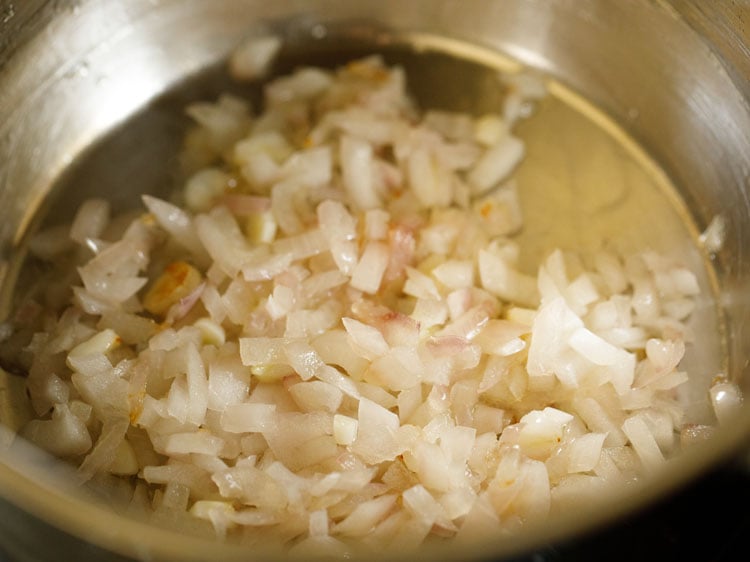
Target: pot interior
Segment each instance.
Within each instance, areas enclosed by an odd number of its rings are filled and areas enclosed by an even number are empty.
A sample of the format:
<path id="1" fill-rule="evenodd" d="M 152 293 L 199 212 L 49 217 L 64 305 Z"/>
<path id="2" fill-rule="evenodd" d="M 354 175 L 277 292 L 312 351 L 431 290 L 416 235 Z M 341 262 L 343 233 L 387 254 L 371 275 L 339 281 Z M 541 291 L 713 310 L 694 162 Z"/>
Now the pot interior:
<path id="1" fill-rule="evenodd" d="M 549 95 L 532 106 L 517 130 L 528 151 L 516 174 L 525 226 L 517 238 L 525 258 L 520 267 L 532 275 L 541 257 L 556 247 L 587 252 L 608 248 L 624 253 L 648 249 L 676 256 L 697 274 L 702 296 L 690 323 L 697 343 L 689 347 L 684 363 L 691 379 L 684 391 L 690 424 L 713 423 L 713 413 L 706 397 L 712 380 L 721 372 L 744 385 L 748 348 L 747 319 L 748 261 L 744 253 L 749 239 L 748 204 L 736 179 L 746 164 L 732 161 L 729 171 L 713 169 L 749 142 L 733 133 L 749 119 L 740 94 L 720 68 L 704 85 L 682 82 L 681 65 L 687 64 L 676 51 L 661 55 L 679 61 L 663 79 L 672 85 L 656 93 L 656 77 L 640 92 L 626 74 L 639 52 L 625 53 L 604 38 L 619 14 L 625 27 L 641 22 L 646 10 L 655 10 L 656 23 L 641 32 L 655 45 L 658 25 L 666 26 L 672 45 L 688 45 L 687 54 L 697 54 L 697 70 L 707 72 L 714 59 L 679 21 L 671 21 L 655 7 L 603 16 L 604 2 L 589 2 L 579 13 L 560 1 L 546 7 L 521 1 L 509 4 L 505 15 L 528 27 L 532 13 L 543 14 L 549 24 L 547 45 L 489 25 L 478 26 L 474 37 L 469 30 L 481 15 L 463 15 L 447 33 L 436 32 L 459 10 L 448 1 L 442 12 L 429 12 L 441 25 L 412 27 L 418 16 L 409 10 L 402 23 L 395 23 L 387 8 L 368 7 L 374 19 L 270 18 L 262 25 L 286 36 L 285 45 L 272 70 L 277 76 L 302 65 L 335 66 L 366 55 L 381 54 L 387 62 L 403 66 L 420 107 L 470 112 L 477 115 L 500 110 L 506 92 L 497 72 L 514 72 L 526 66 L 548 83 Z M 13 126 L 29 125 L 28 134 L 18 127 L 3 147 L 3 157 L 26 160 L 5 169 L 6 209 L 21 209 L 6 225 L 4 235 L 6 261 L 2 280 L 7 317 L 17 296 L 34 281 L 35 263 L 26 261 L 25 244 L 36 230 L 69 221 L 82 201 L 92 196 L 109 198 L 119 211 L 138 207 L 143 192 L 166 197 L 186 181 L 178 154 L 189 122 L 183 108 L 191 101 L 213 100 L 226 91 L 249 98 L 255 107 L 262 105 L 261 83 L 239 84 L 230 80 L 223 57 L 235 41 L 258 24 L 234 23 L 218 47 L 206 46 L 228 16 L 208 7 L 192 15 L 174 3 L 163 9 L 119 14 L 131 27 L 109 46 L 82 54 L 53 80 L 52 94 L 61 82 L 89 95 L 101 84 L 105 93 L 127 87 L 127 77 L 141 79 L 130 85 L 132 96 L 88 98 L 89 122 L 71 94 L 58 99 L 63 107 L 35 98 L 20 105 Z M 736 450 L 750 427 L 750 412 L 743 411 L 737 424 L 685 455 L 684 464 L 646 484 L 642 492 L 618 506 L 595 506 L 577 522 L 557 521 L 505 545 L 491 544 L 494 552 L 517 552 L 607 522 L 682 484 Z M 194 22 L 207 15 L 211 31 L 199 36 L 193 51 L 184 47 L 180 61 L 164 78 L 149 76 L 143 48 L 136 59 L 143 71 L 106 51 L 142 38 L 176 20 Z M 24 482 L 13 499 L 78 535 L 101 506 L 66 489 L 62 504 L 53 509 L 46 501 L 30 500 L 40 483 Z M 31 415 L 23 385 L 12 364 L 2 376 L 2 424 L 17 430 Z M 574 38 L 571 29 L 584 29 L 588 17 L 614 68 L 607 73 L 581 53 L 589 40 Z M 721 123 L 701 127 L 714 117 L 702 104 L 714 90 L 725 92 L 735 125 L 721 132 Z M 145 531 L 147 552 L 184 554 L 182 540 L 166 529 Z M 123 522 L 123 532 L 115 537 L 90 539 L 118 551 L 134 556 L 129 532 L 144 531 L 141 522 Z M 705 248 L 701 234 L 716 215 L 727 225 L 727 243 L 715 251 Z M 35 152 L 44 170 L 26 174 L 35 144 L 46 126 L 51 126 L 50 141 L 60 140 L 57 146 L 44 145 Z M 679 136 L 693 134 L 722 143 L 725 153 L 712 146 L 701 161 L 694 160 L 701 141 Z M 63 523 L 65 513 L 81 501 L 94 507 Z M 28 469 L 28 460 L 18 456 L 8 461 L 13 473 Z M 31 472 L 43 481 L 58 470 L 36 469 Z M 200 542 L 192 553 L 199 558 L 213 547 Z M 70 118 L 48 119 L 53 112 L 71 111 Z M 649 120 L 671 101 L 670 110 L 659 119 Z M 648 71 L 664 61 L 643 59 Z M 97 9 L 83 6 L 84 15 L 96 15 Z M 45 107 L 35 118 L 32 109 Z"/>

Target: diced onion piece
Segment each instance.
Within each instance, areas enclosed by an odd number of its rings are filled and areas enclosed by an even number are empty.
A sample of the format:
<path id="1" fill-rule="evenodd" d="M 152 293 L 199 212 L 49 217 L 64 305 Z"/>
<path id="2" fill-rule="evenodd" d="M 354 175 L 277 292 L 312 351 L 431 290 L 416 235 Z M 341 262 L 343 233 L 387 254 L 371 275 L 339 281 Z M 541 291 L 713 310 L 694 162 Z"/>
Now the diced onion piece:
<path id="1" fill-rule="evenodd" d="M 651 431 L 641 415 L 635 414 L 625 420 L 622 426 L 622 430 L 628 438 L 641 461 L 648 469 L 653 470 L 662 465 L 665 459 Z"/>
<path id="2" fill-rule="evenodd" d="M 502 257 L 493 252 L 480 249 L 478 257 L 479 276 L 483 288 L 508 301 L 524 306 L 535 306 L 538 301 L 537 283 L 535 278 L 521 273 L 506 263 Z"/>
<path id="3" fill-rule="evenodd" d="M 581 327 L 574 330 L 568 341 L 572 348 L 593 363 L 597 365 L 610 367 L 611 381 L 619 393 L 623 394 L 629 390 L 633 382 L 636 360 L 634 355 L 619 348 L 609 343 L 586 328 Z"/>
<path id="4" fill-rule="evenodd" d="M 344 185 L 355 206 L 361 210 L 365 210 L 379 207 L 381 203 L 376 184 L 373 163 L 373 149 L 371 143 L 346 135 L 341 138 L 340 155 Z"/>
<path id="5" fill-rule="evenodd" d="M 493 146 L 486 151 L 469 174 L 468 179 L 474 190 L 475 195 L 481 195 L 497 185 L 509 175 L 522 159 L 525 153 L 525 147 L 522 141 L 509 135 L 503 137 Z"/>
<path id="6" fill-rule="evenodd" d="M 494 114 L 486 114 L 477 119 L 474 126 L 474 136 L 477 141 L 487 147 L 494 146 L 498 144 L 502 138 L 508 134 L 509 130 L 508 125 L 500 115 Z"/>
<path id="7" fill-rule="evenodd" d="M 190 513 L 196 517 L 210 521 L 221 535 L 225 533 L 227 529 L 234 526 L 232 519 L 235 515 L 235 511 L 231 503 L 222 501 L 208 500 L 199 500 L 194 502 L 190 509 Z"/>
<path id="8" fill-rule="evenodd" d="M 87 240 L 99 238 L 101 236 L 108 224 L 110 219 L 110 206 L 108 201 L 101 199 L 96 199 L 92 198 L 85 201 L 77 211 L 70 229 L 70 238 L 81 245 L 85 245 Z"/>
<path id="9" fill-rule="evenodd" d="M 387 239 L 390 215 L 385 209 L 370 209 L 365 214 L 365 238 L 369 240 L 382 240 Z"/>
<path id="10" fill-rule="evenodd" d="M 396 456 L 402 452 L 402 448 L 397 441 L 396 436 L 400 423 L 397 415 L 372 401 L 362 397 L 359 402 L 357 436 L 352 445 L 352 450 L 360 456 L 366 463 L 375 464 L 381 462 L 394 460 Z"/>
<path id="11" fill-rule="evenodd" d="M 521 206 L 516 185 L 514 181 L 508 181 L 481 197 L 475 199 L 473 205 L 475 215 L 489 234 L 495 236 L 509 236 L 518 232 L 523 224 L 523 219 Z"/>
<path id="12" fill-rule="evenodd" d="M 204 211 L 210 208 L 215 200 L 217 200 L 227 189 L 231 180 L 228 175 L 222 171 L 217 169 L 207 169 L 198 172 L 188 179 L 184 189 L 185 195 L 185 201 L 189 209 L 197 212 Z"/>
<path id="13" fill-rule="evenodd" d="M 297 404 L 305 411 L 316 411 L 321 410 L 333 413 L 337 411 L 342 402 L 343 394 L 339 389 L 328 383 L 321 381 L 311 381 L 295 384 L 290 389 L 290 393 Z M 334 419 L 334 437 L 335 435 L 335 417 Z"/>
<path id="14" fill-rule="evenodd" d="M 359 261 L 352 272 L 352 277 L 350 282 L 351 286 L 364 292 L 371 294 L 376 293 L 380 287 L 389 259 L 389 251 L 387 246 L 380 242 L 368 242 Z"/>
<path id="15" fill-rule="evenodd" d="M 201 318 L 195 322 L 194 326 L 200 330 L 202 338 L 202 342 L 207 345 L 222 346 L 226 340 L 226 334 L 221 325 L 208 318 Z"/>
<path id="16" fill-rule="evenodd" d="M 180 244 L 192 252 L 193 255 L 202 262 L 208 262 L 208 257 L 196 233 L 192 218 L 188 213 L 181 208 L 158 198 L 143 194 L 142 199 L 144 204 L 156 219 L 161 227 L 171 234 L 172 237 Z"/>
<path id="17" fill-rule="evenodd" d="M 245 224 L 244 229 L 246 237 L 251 243 L 260 244 L 270 244 L 276 238 L 277 228 L 278 226 L 274 218 L 273 213 L 269 210 L 248 214 Z"/>
<path id="18" fill-rule="evenodd" d="M 532 411 L 524 415 L 520 420 L 521 428 L 519 434 L 519 444 L 526 453 L 533 458 L 546 458 L 561 441 L 565 425 L 573 419 L 572 415 L 551 407 L 547 407 L 540 411 Z"/>
<path id="19" fill-rule="evenodd" d="M 237 80 L 256 80 L 265 76 L 282 45 L 282 40 L 278 36 L 272 35 L 251 37 L 241 43 L 232 53 L 229 59 L 229 68 L 233 78 Z"/>
<path id="20" fill-rule="evenodd" d="M 440 164 L 427 147 L 418 147 L 413 150 L 409 158 L 408 169 L 409 181 L 413 192 L 422 206 L 427 208 L 436 206 L 441 207 L 447 206 L 453 198 L 452 186 Z"/>
<path id="21" fill-rule="evenodd" d="M 267 99 L 273 103 L 285 103 L 298 100 L 303 100 L 312 98 L 320 94 L 328 88 L 332 84 L 332 79 L 329 73 L 319 68 L 306 67 L 298 70 L 291 75 L 279 78 L 268 84 L 265 91 Z"/>
<path id="22" fill-rule="evenodd" d="M 527 367 L 529 374 L 533 376 L 554 373 L 564 382 L 573 386 L 577 384 L 575 377 L 566 373 L 564 369 L 566 362 L 564 354 L 567 347 L 567 341 L 574 332 L 583 327 L 583 322 L 567 305 L 563 298 L 557 298 L 542 305 L 534 320 L 528 358 Z"/>
<path id="23" fill-rule="evenodd" d="M 143 307 L 152 314 L 161 316 L 182 299 L 187 297 L 202 283 L 202 277 L 199 271 L 191 265 L 181 260 L 168 265 L 162 274 L 151 286 L 143 298 Z"/>
<path id="24" fill-rule="evenodd" d="M 81 358 L 101 354 L 105 354 L 121 344 L 122 340 L 112 329 L 105 329 L 83 342 L 74 347 L 68 354 L 68 361 L 70 365 L 70 359 Z"/>
<path id="25" fill-rule="evenodd" d="M 384 355 L 388 352 L 389 347 L 381 332 L 375 328 L 352 318 L 342 318 L 343 324 L 353 343 L 355 345 L 365 353 L 373 357 Z"/>
<path id="26" fill-rule="evenodd" d="M 276 406 L 272 404 L 243 403 L 233 405 L 227 408 L 222 415 L 221 420 L 221 426 L 223 430 L 232 433 L 265 432 L 274 422 L 274 415 L 276 410 Z"/>
<path id="27" fill-rule="evenodd" d="M 165 441 L 164 452 L 170 455 L 184 455 L 194 453 L 212 455 L 216 455 L 220 452 L 224 445 L 224 441 L 220 438 L 214 436 L 207 432 L 187 433 L 178 433 L 168 436 Z"/>
<path id="28" fill-rule="evenodd" d="M 333 434 L 335 439 L 338 444 L 347 446 L 352 444 L 355 440 L 357 436 L 358 421 L 356 419 L 340 414 L 336 414 L 333 419 Z"/>
<path id="29" fill-rule="evenodd" d="M 600 433 L 589 433 L 575 438 L 568 446 L 568 459 L 567 468 L 569 473 L 586 472 L 593 470 L 599 462 L 602 451 L 602 446 L 607 434 Z"/>
<path id="30" fill-rule="evenodd" d="M 442 284 L 451 289 L 457 289 L 470 287 L 474 285 L 474 264 L 470 261 L 460 260 L 451 260 L 441 264 L 432 270 L 432 275 Z"/>
<path id="31" fill-rule="evenodd" d="M 722 248 L 726 238 L 726 232 L 727 228 L 726 223 L 726 219 L 721 215 L 715 215 L 712 219 L 704 231 L 701 233 L 700 240 L 706 250 L 711 253 L 718 253 Z"/>
<path id="32" fill-rule="evenodd" d="M 406 268 L 407 280 L 404 286 L 404 293 L 408 295 L 416 297 L 420 299 L 433 299 L 437 301 L 441 300 L 441 295 L 434 281 L 428 276 L 416 269 L 408 267 Z"/>
<path id="33" fill-rule="evenodd" d="M 449 523 L 442 507 L 423 486 L 418 484 L 405 491 L 402 496 L 404 501 L 405 507 L 428 526 L 438 523 L 451 527 Z"/>
<path id="34" fill-rule="evenodd" d="M 54 407 L 51 420 L 30 420 L 22 429 L 21 434 L 35 444 L 53 454 L 65 457 L 84 454 L 92 447 L 91 437 L 85 424 L 78 418 L 71 413 L 67 405 L 59 404 Z"/>
<path id="35" fill-rule="evenodd" d="M 188 399 L 186 420 L 200 426 L 203 422 L 207 408 L 208 398 L 208 382 L 202 357 L 195 344 L 190 343 L 187 347 L 185 360 L 186 364 L 185 368 L 187 385 L 187 397 Z"/>

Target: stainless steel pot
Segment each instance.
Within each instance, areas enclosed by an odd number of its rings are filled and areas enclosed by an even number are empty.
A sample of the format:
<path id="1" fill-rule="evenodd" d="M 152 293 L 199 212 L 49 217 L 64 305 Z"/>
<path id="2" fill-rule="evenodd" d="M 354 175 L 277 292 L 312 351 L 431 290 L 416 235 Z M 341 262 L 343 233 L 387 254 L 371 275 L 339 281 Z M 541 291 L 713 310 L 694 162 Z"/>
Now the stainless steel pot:
<path id="1" fill-rule="evenodd" d="M 259 0 L 71 0 L 0 0 L 0 275 L 6 312 L 12 295 L 23 241 L 44 211 L 62 214 L 89 193 L 105 193 L 121 205 L 130 204 L 141 191 L 161 191 L 170 183 L 170 162 L 181 133 L 178 108 L 186 97 L 212 92 L 223 85 L 213 67 L 246 35 L 268 27 L 286 37 L 290 60 L 331 57 L 332 49 L 390 49 L 407 44 L 418 49 L 404 59 L 418 74 L 425 101 L 443 91 L 446 103 L 492 95 L 482 86 L 483 74 L 444 62 L 444 54 L 491 66 L 525 64 L 551 76 L 572 105 L 587 100 L 597 109 L 591 118 L 623 133 L 623 143 L 642 156 L 658 182 L 676 185 L 685 236 L 696 235 L 718 215 L 726 222 L 725 244 L 711 256 L 709 282 L 715 281 L 716 303 L 709 316 L 724 332 L 707 334 L 704 342 L 721 360 L 694 357 L 701 369 L 723 369 L 750 394 L 750 102 L 750 5 L 747 1 L 629 0 L 322 0 L 266 2 Z M 53 463 L 31 451 L 4 453 L 0 469 L 0 543 L 21 560 L 59 559 L 62 551 L 76 552 L 77 559 L 200 560 L 256 559 L 254 554 L 160 529 L 120 515 L 95 498 L 83 497 Z M 738 417 L 706 443 L 688 450 L 673 467 L 643 485 L 638 494 L 610 501 L 509 538 L 478 544 L 475 552 L 455 552 L 448 548 L 428 553 L 437 560 L 512 556 L 616 522 L 692 481 L 743 450 L 750 436 L 750 407 L 745 407 Z M 0 380 L 0 418 L 12 431 L 26 416 L 22 380 L 4 373 Z M 644 203 L 626 211 L 640 220 L 627 236 L 640 241 L 661 237 L 660 218 L 649 215 Z M 587 166 L 587 152 L 566 153 L 573 161 Z M 576 229 L 560 218 L 558 234 Z M 220 81 L 206 86 L 208 76 Z"/>

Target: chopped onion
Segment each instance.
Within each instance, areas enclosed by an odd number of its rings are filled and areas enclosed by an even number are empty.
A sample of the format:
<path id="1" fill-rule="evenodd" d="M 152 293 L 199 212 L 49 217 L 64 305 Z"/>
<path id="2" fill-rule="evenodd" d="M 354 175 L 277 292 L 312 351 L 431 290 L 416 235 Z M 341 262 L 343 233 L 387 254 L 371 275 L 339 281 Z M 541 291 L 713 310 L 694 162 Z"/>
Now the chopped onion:
<path id="1" fill-rule="evenodd" d="M 67 230 L 50 230 L 31 244 L 37 257 L 50 260 L 51 283 L 43 298 L 25 302 L 3 331 L 5 348 L 16 346 L 15 363 L 29 366 L 27 385 L 35 416 L 20 432 L 33 443 L 78 465 L 78 479 L 113 479 L 134 488 L 127 505 L 154 521 L 186 531 L 212 529 L 221 540 L 272 544 L 281 554 L 351 556 L 355 547 L 408 549 L 439 540 L 471 545 L 579 508 L 644 479 L 732 418 L 744 399 L 739 388 L 720 374 L 705 395 L 717 424 L 696 423 L 688 413 L 696 399 L 683 390 L 690 366 L 682 364 L 692 342 L 690 321 L 703 290 L 694 273 L 676 259 L 649 250 L 625 255 L 603 248 L 590 253 L 551 248 L 534 262 L 535 241 L 516 235 L 524 228 L 523 185 L 513 177 L 526 151 L 514 123 L 529 112 L 544 83 L 521 75 L 511 79 L 502 112 L 480 116 L 437 109 L 423 113 L 406 91 L 407 73 L 374 55 L 335 69 L 302 67 L 264 84 L 263 106 L 253 115 L 247 101 L 227 94 L 186 108 L 196 125 L 186 138 L 187 181 L 170 201 L 143 195 L 144 212 L 111 217 L 107 201 L 85 201 Z M 230 57 L 230 72 L 244 81 L 264 77 L 282 45 L 280 37 L 253 36 Z M 720 220 L 703 234 L 707 249 L 720 247 Z"/>
<path id="2" fill-rule="evenodd" d="M 243 42 L 233 51 L 229 61 L 230 72 L 236 80 L 253 80 L 261 78 L 266 75 L 273 60 L 282 46 L 282 41 L 279 37 L 272 35 L 249 38 Z"/>

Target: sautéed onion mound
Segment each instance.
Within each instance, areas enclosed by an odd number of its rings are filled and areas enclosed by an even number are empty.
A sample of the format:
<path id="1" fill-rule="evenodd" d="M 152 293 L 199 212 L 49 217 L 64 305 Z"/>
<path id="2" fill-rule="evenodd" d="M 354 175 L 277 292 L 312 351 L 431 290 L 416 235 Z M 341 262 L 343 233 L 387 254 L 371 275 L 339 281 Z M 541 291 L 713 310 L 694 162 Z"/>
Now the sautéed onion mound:
<path id="1" fill-rule="evenodd" d="M 712 427 L 687 424 L 680 389 L 689 378 L 680 361 L 693 341 L 688 323 L 700 290 L 694 273 L 673 257 L 648 251 L 624 256 L 603 250 L 588 256 L 560 248 L 546 254 L 532 273 L 518 269 L 521 248 L 513 239 L 524 223 L 513 171 L 524 159 L 524 144 L 513 128 L 544 90 L 541 82 L 512 76 L 506 105 L 495 114 L 480 115 L 421 109 L 408 93 L 405 71 L 373 55 L 334 69 L 304 67 L 266 82 L 262 111 L 231 94 L 185 108 L 195 124 L 187 135 L 182 156 L 191 176 L 171 200 L 143 195 L 143 210 L 116 215 L 104 199 L 87 199 L 65 231 L 40 231 L 30 249 L 52 269 L 18 312 L 14 329 L 29 336 L 14 358 L 25 368 L 35 418 L 22 428 L 21 435 L 74 465 L 80 480 L 120 483 L 132 514 L 246 544 L 275 544 L 286 553 L 345 555 L 353 546 L 409 548 L 437 540 L 470 541 L 487 534 L 507 533 L 557 512 L 594 502 L 607 490 L 630 485 L 674 458 L 687 442 L 710 435 Z M 273 39 L 247 46 L 232 59 L 232 70 L 241 79 L 257 79 L 279 46 Z M 719 421 L 740 391 L 719 377 L 711 391 Z"/>

